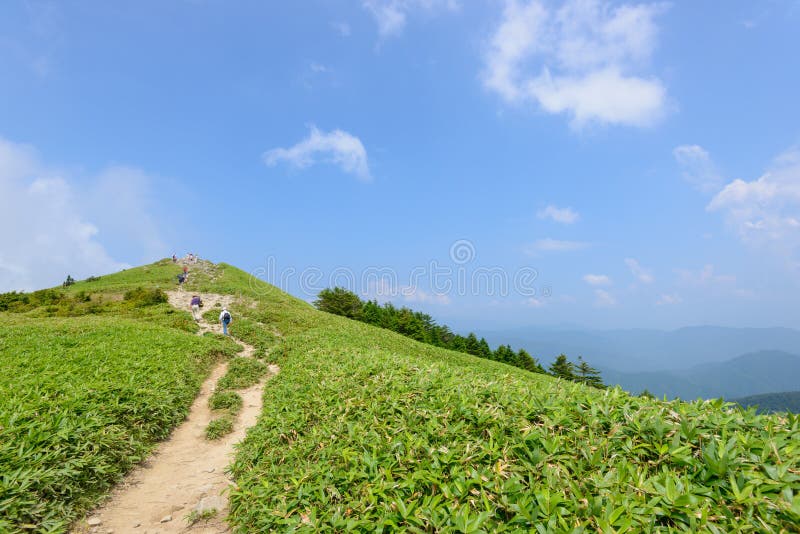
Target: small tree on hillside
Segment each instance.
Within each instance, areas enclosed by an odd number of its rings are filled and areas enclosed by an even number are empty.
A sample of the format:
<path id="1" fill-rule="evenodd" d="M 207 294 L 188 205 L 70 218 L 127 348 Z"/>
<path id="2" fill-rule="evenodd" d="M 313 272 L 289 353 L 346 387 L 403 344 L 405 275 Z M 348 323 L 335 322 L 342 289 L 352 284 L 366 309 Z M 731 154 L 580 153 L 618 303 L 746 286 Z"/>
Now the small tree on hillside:
<path id="1" fill-rule="evenodd" d="M 73 285 L 75 282 L 74 278 L 69 275 L 68 275 L 66 279 L 62 284 L 62 286 L 66 288 L 67 287 Z"/>
<path id="2" fill-rule="evenodd" d="M 517 354 L 520 364 L 519 366 L 530 371 L 544 374 L 545 370 L 540 364 L 537 359 L 531 356 L 528 352 L 523 349 L 519 349 Z"/>
<path id="3" fill-rule="evenodd" d="M 359 297 L 353 292 L 341 287 L 336 287 L 332 289 L 324 289 L 318 294 L 318 298 L 314 301 L 314 305 L 320 310 L 354 319 L 360 319 L 363 308 L 363 303 Z"/>
<path id="4" fill-rule="evenodd" d="M 601 378 L 600 372 L 596 369 L 592 367 L 579 356 L 578 359 L 578 364 L 576 368 L 576 373 L 577 375 L 576 380 L 583 383 L 594 387 L 601 388 L 605 387 L 605 386 Z"/>
<path id="5" fill-rule="evenodd" d="M 560 354 L 553 363 L 549 366 L 549 370 L 552 375 L 556 377 L 571 380 L 575 380 L 574 366 L 567 358 L 565 354 Z"/>

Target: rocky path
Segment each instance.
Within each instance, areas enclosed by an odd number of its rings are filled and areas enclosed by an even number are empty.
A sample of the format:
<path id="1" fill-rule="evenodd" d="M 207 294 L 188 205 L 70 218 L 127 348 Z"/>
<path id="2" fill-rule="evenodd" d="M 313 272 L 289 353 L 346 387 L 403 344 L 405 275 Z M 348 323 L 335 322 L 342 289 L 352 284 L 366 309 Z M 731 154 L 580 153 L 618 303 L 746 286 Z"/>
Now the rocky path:
<path id="1" fill-rule="evenodd" d="M 148 460 L 129 474 L 105 503 L 77 525 L 74 533 L 134 533 L 161 534 L 190 532 L 203 533 L 221 533 L 229 531 L 225 518 L 228 510 L 226 492 L 231 482 L 224 470 L 233 461 L 234 445 L 243 439 L 248 428 L 255 424 L 262 408 L 262 394 L 265 380 L 250 388 L 238 391 L 244 402 L 236 420 L 233 432 L 218 440 L 210 441 L 205 438 L 205 428 L 215 416 L 208 407 L 208 402 L 217 382 L 226 372 L 228 363 L 223 363 L 214 368 L 191 407 L 187 418 L 166 441 L 162 442 Z M 168 292 L 170 303 L 178 309 L 188 310 L 191 294 L 184 291 Z M 218 309 L 215 304 L 228 306 L 232 297 L 222 295 L 202 294 L 205 309 Z M 218 324 L 212 325 L 201 318 L 199 334 L 209 331 L 220 332 L 221 328 Z M 255 348 L 238 340 L 243 349 L 239 356 L 252 357 Z M 217 510 L 209 519 L 191 522 L 192 515 L 196 517 L 207 510 Z M 269 377 L 279 372 L 279 368 L 271 364 Z"/>

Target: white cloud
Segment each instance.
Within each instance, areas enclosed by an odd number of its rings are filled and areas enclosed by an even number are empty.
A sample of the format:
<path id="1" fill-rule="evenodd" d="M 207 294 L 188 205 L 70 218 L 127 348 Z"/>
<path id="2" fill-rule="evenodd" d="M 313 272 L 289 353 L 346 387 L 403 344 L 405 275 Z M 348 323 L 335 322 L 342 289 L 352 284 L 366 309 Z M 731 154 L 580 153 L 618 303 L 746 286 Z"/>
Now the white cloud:
<path id="1" fill-rule="evenodd" d="M 393 37 L 401 34 L 405 27 L 409 13 L 420 11 L 431 11 L 437 9 L 457 10 L 460 3 L 456 0 L 363 0 L 362 4 L 365 9 L 371 13 L 378 26 L 378 32 L 381 38 Z"/>
<path id="2" fill-rule="evenodd" d="M 613 284 L 609 276 L 605 275 L 591 274 L 587 274 L 583 276 L 583 281 L 590 285 L 595 286 L 608 286 Z"/>
<path id="3" fill-rule="evenodd" d="M 559 240 L 548 238 L 540 239 L 524 248 L 524 252 L 529 255 L 535 256 L 543 252 L 566 252 L 584 249 L 588 247 L 590 243 L 575 241 Z"/>
<path id="4" fill-rule="evenodd" d="M 540 308 L 545 306 L 546 302 L 540 298 L 534 297 L 529 297 L 523 301 L 525 306 L 535 308 Z"/>
<path id="5" fill-rule="evenodd" d="M 602 289 L 594 289 L 595 301 L 594 305 L 597 307 L 611 307 L 616 306 L 617 302 L 613 295 L 607 291 Z"/>
<path id="6" fill-rule="evenodd" d="M 675 294 L 662 294 L 655 304 L 660 306 L 667 305 L 673 305 L 681 303 L 683 299 L 679 295 Z"/>
<path id="7" fill-rule="evenodd" d="M 667 8 L 664 3 L 613 6 L 602 0 L 569 0 L 558 9 L 551 9 L 540 1 L 506 0 L 502 21 L 492 37 L 486 55 L 483 76 L 484 85 L 510 103 L 532 102 L 548 113 L 565 113 L 570 116 L 572 126 L 578 129 L 591 122 L 643 126 L 654 123 L 664 114 L 667 103 L 666 90 L 659 79 L 639 74 L 648 63 L 656 42 L 657 29 L 654 19 Z"/>
<path id="8" fill-rule="evenodd" d="M 572 224 L 576 222 L 580 219 L 580 214 L 571 208 L 559 208 L 553 205 L 549 205 L 543 209 L 542 209 L 537 212 L 537 217 L 541 219 L 550 219 L 556 222 L 564 224 Z"/>
<path id="9" fill-rule="evenodd" d="M 365 182 L 372 180 L 368 164 L 367 152 L 360 139 L 346 132 L 337 129 L 327 133 L 321 131 L 312 125 L 307 138 L 288 148 L 275 148 L 264 153 L 263 157 L 266 164 L 272 166 L 284 161 L 299 169 L 305 169 L 319 162 L 331 163 L 340 167 L 342 171 L 353 175 Z"/>
<path id="10" fill-rule="evenodd" d="M 750 182 L 739 179 L 733 180 L 714 196 L 707 206 L 707 211 L 722 213 L 726 221 L 737 233 L 742 241 L 755 245 L 773 245 L 793 255 L 800 246 L 800 147 L 794 147 L 776 158 L 770 168 L 759 178 Z"/>
<path id="11" fill-rule="evenodd" d="M 679 276 L 679 283 L 686 285 L 706 286 L 718 284 L 728 284 L 736 282 L 736 277 L 732 275 L 724 275 L 716 274 L 716 268 L 711 264 L 705 264 L 703 268 L 697 271 L 686 269 L 676 269 L 675 271 Z"/>
<path id="12" fill-rule="evenodd" d="M 407 302 L 430 303 L 444 305 L 449 305 L 451 301 L 448 295 L 437 293 L 430 293 L 414 286 L 408 286 L 400 288 L 400 293 L 405 301 Z"/>
<path id="13" fill-rule="evenodd" d="M 0 139 L 0 225 L 9 230 L 0 235 L 0 291 L 29 290 L 56 285 L 70 275 L 77 279 L 120 270 L 128 265 L 113 258 L 103 243 L 117 242 L 126 244 L 128 257 L 140 254 L 152 257 L 166 255 L 155 224 L 142 203 L 146 192 L 144 180 L 135 185 L 125 184 L 124 179 L 144 179 L 145 175 L 133 169 L 111 168 L 100 174 L 89 188 L 78 187 L 68 175 L 43 163 L 33 148 Z M 116 217 L 117 225 L 107 224 L 111 217 Z"/>
<path id="14" fill-rule="evenodd" d="M 629 268 L 631 272 L 637 280 L 645 284 L 653 283 L 654 279 L 651 273 L 647 270 L 642 267 L 636 259 L 630 258 L 625 258 L 625 263 Z"/>
<path id="15" fill-rule="evenodd" d="M 723 184 L 723 178 L 706 150 L 697 145 L 682 145 L 677 147 L 673 150 L 673 154 L 682 169 L 682 175 L 685 180 L 699 190 L 703 192 L 712 192 L 719 191 Z"/>

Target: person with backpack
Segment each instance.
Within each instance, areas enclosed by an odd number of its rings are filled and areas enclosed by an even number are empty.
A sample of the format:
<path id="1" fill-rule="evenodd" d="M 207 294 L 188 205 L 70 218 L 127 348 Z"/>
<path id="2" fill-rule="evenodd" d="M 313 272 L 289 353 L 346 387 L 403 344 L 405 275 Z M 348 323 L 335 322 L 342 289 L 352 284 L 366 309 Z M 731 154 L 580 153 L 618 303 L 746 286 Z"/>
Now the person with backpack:
<path id="1" fill-rule="evenodd" d="M 224 335 L 228 335 L 228 327 L 232 322 L 232 317 L 230 313 L 225 306 L 222 310 L 219 319 L 222 325 Z"/>
<path id="2" fill-rule="evenodd" d="M 191 305 L 192 315 L 196 322 L 199 322 L 200 318 L 200 309 L 203 305 L 202 301 L 199 295 L 194 295 L 191 300 L 190 307 Z"/>

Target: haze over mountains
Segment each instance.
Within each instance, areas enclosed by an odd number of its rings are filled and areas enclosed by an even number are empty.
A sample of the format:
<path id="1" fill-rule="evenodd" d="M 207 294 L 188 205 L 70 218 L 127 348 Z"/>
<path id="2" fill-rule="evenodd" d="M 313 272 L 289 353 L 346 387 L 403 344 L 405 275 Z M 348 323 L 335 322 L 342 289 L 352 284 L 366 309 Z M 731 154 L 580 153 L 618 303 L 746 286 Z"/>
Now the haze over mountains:
<path id="1" fill-rule="evenodd" d="M 639 329 L 598 331 L 594 330 L 533 328 L 481 333 L 492 344 L 504 342 L 524 348 L 546 364 L 561 352 L 573 359 L 580 355 L 602 371 L 604 382 L 618 385 L 635 394 L 646 389 L 657 396 L 678 397 L 686 399 L 723 397 L 727 399 L 768 393 L 800 390 L 800 331 L 786 328 L 737 328 L 701 326 L 668 331 Z"/>

